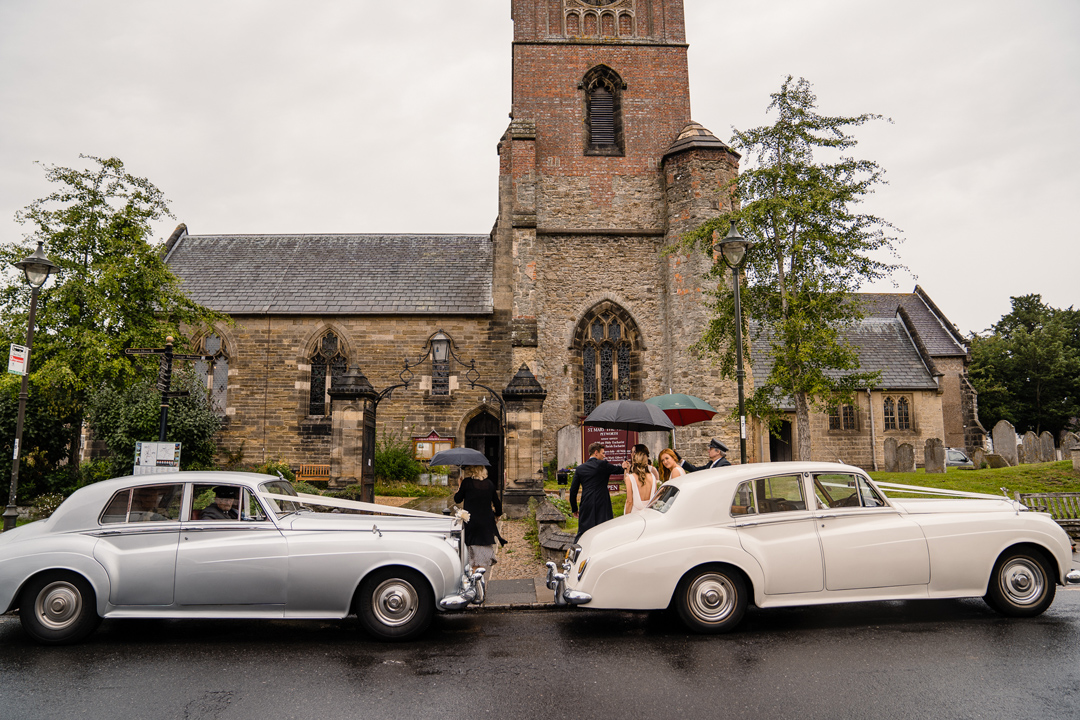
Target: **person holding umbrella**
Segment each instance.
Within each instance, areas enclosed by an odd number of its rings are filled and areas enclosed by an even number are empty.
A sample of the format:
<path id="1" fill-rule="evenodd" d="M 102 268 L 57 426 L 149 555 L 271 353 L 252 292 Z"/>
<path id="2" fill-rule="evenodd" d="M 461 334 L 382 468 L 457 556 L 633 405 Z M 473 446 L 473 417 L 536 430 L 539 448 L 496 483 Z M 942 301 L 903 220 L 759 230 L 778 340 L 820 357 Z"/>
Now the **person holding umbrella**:
<path id="1" fill-rule="evenodd" d="M 629 463 L 624 463 L 622 467 L 605 461 L 605 449 L 603 443 L 595 442 L 588 447 L 590 459 L 576 468 L 570 490 L 570 502 L 572 514 L 579 519 L 578 533 L 575 538 L 575 542 L 588 530 L 614 517 L 610 498 L 607 487 L 611 476 L 623 473 L 625 468 L 629 468 Z M 577 500 L 579 486 L 581 490 L 580 515 Z"/>
<path id="2" fill-rule="evenodd" d="M 464 541 L 468 549 L 469 563 L 475 570 L 482 567 L 490 574 L 492 565 L 496 563 L 496 540 L 499 536 L 496 519 L 502 514 L 502 505 L 494 483 L 488 479 L 487 469 L 481 465 L 471 465 L 463 467 L 464 476 L 453 500 L 462 504 L 465 511 L 469 513 L 469 519 L 464 526 Z"/>

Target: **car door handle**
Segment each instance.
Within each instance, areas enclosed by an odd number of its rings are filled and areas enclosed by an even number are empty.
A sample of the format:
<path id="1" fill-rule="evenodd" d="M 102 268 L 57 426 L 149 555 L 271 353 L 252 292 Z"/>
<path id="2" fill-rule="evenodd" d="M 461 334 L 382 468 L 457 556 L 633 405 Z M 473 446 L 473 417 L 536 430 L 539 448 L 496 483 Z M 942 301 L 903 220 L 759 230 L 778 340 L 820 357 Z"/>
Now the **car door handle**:
<path id="1" fill-rule="evenodd" d="M 834 519 L 838 517 L 837 515 L 833 514 L 825 514 L 827 515 L 822 515 L 816 516 L 818 520 L 819 519 Z"/>

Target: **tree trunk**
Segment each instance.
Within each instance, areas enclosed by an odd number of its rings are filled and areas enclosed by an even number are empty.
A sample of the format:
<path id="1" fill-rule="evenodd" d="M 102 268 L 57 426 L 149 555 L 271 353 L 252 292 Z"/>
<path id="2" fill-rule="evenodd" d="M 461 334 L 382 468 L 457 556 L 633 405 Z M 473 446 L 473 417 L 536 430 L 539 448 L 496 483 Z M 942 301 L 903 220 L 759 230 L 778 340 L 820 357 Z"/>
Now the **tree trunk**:
<path id="1" fill-rule="evenodd" d="M 797 433 L 796 460 L 808 462 L 811 458 L 811 437 L 809 403 L 805 392 L 798 392 L 794 394 L 796 413 L 796 427 Z"/>

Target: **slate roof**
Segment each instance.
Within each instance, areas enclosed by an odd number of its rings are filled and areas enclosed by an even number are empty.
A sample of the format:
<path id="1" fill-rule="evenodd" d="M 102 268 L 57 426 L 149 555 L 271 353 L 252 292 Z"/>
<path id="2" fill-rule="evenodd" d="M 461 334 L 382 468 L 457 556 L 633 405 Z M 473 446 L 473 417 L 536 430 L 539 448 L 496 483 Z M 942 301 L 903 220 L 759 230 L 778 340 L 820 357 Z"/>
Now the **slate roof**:
<path id="1" fill-rule="evenodd" d="M 841 332 L 843 338 L 857 349 L 860 357 L 860 372 L 881 372 L 880 381 L 874 387 L 892 390 L 937 390 L 938 385 L 919 352 L 903 321 L 897 318 L 867 318 Z M 760 336 L 752 340 L 751 348 L 754 378 L 765 378 L 771 372 L 773 361 L 771 350 L 771 333 L 766 329 Z M 793 400 L 784 397 L 780 404 L 780 409 L 789 410 L 794 408 Z M 840 377 L 843 373 L 833 372 L 829 376 Z M 754 325 L 751 331 L 752 338 L 757 329 Z"/>
<path id="2" fill-rule="evenodd" d="M 967 356 L 967 350 L 964 339 L 960 332 L 941 312 L 921 287 L 917 285 L 913 293 L 860 293 L 858 296 L 868 317 L 883 318 L 895 318 L 898 307 L 903 307 L 908 313 L 930 355 L 935 357 L 954 356 Z"/>
<path id="3" fill-rule="evenodd" d="M 488 235 L 387 235 L 365 234 L 325 235 L 188 235 L 183 232 L 169 242 L 166 262 L 182 282 L 182 288 L 194 301 L 227 314 L 485 314 L 492 313 L 493 243 Z"/>

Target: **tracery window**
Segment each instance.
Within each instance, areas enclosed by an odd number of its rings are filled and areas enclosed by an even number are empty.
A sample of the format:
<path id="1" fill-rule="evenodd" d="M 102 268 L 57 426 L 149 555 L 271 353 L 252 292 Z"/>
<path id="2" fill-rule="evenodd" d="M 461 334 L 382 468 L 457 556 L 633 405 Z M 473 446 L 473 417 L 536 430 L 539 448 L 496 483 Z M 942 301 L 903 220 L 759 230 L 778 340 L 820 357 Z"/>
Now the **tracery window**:
<path id="1" fill-rule="evenodd" d="M 586 155 L 608 155 L 620 156 L 624 154 L 623 126 L 621 107 L 622 92 L 627 86 L 615 71 L 604 65 L 599 65 L 590 70 L 585 76 L 579 86 L 585 94 Z"/>
<path id="2" fill-rule="evenodd" d="M 627 325 L 627 320 L 610 308 L 593 315 L 587 322 L 582 345 L 583 411 L 587 415 L 599 404 L 609 400 L 630 399 L 633 391 L 631 363 L 633 350 L 632 331 Z"/>
<path id="3" fill-rule="evenodd" d="M 214 413 L 219 416 L 226 415 L 229 360 L 225 344 L 221 338 L 215 334 L 210 334 L 201 341 L 200 354 L 213 356 L 212 363 L 197 360 L 194 364 L 194 369 L 202 384 L 206 389 L 209 400 Z"/>
<path id="4" fill-rule="evenodd" d="M 886 396 L 883 401 L 883 409 L 885 430 L 912 430 L 910 399 L 906 396 Z"/>
<path id="5" fill-rule="evenodd" d="M 347 359 L 340 347 L 339 337 L 331 331 L 326 333 L 320 341 L 310 361 L 311 372 L 310 379 L 309 415 L 316 416 L 324 416 L 330 414 L 330 401 L 328 392 L 333 382 L 347 371 Z"/>

